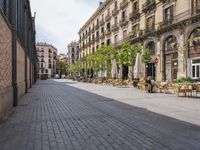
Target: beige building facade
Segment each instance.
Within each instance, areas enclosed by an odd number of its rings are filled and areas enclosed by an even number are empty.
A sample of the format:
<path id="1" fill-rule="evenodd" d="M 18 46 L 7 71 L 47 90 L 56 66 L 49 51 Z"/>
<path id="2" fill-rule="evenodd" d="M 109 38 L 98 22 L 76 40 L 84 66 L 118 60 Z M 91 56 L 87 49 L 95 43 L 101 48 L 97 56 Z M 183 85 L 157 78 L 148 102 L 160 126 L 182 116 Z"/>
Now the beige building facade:
<path id="1" fill-rule="evenodd" d="M 200 40 L 197 38 L 200 36 L 199 32 L 200 22 L 200 0 L 106 0 L 81 28 L 79 32 L 80 42 L 80 60 L 86 63 L 86 55 L 93 53 L 102 45 L 107 44 L 113 44 L 115 47 L 120 49 L 119 45 L 121 41 L 126 40 L 130 41 L 133 46 L 136 44 L 140 44 L 149 49 L 152 59 L 144 66 L 146 75 L 151 76 L 157 81 L 168 80 L 175 80 L 179 78 L 188 76 L 194 79 L 200 79 Z"/>

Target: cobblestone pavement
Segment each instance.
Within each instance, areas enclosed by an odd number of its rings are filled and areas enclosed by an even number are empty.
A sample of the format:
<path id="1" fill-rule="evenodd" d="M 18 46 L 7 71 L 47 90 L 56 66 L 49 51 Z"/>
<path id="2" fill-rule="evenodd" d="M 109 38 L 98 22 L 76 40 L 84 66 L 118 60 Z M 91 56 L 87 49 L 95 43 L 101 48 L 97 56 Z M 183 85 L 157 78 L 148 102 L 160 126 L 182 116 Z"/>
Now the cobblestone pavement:
<path id="1" fill-rule="evenodd" d="M 0 123 L 0 150 L 58 150 L 130 150 L 128 149 L 137 150 L 200 150 L 200 127 L 192 124 L 154 113 L 145 109 L 132 106 L 79 89 L 70 86 L 73 82 L 66 81 L 58 82 L 55 80 L 48 80 L 46 81 L 38 81 L 36 85 L 21 99 L 19 106 L 15 108 L 8 120 Z"/>
<path id="2" fill-rule="evenodd" d="M 145 93 L 145 92 L 132 87 L 126 88 L 121 88 L 105 85 L 99 85 L 86 83 L 76 82 L 72 81 L 75 83 L 69 85 L 77 88 L 102 96 L 113 99 L 117 101 L 121 102 L 138 107 L 146 109 L 150 111 L 164 115 L 170 117 L 187 122 L 200 126 L 200 95 L 198 95 L 199 97 L 198 98 L 192 97 L 194 98 L 188 97 L 177 97 L 176 94 L 152 93 L 154 94 L 149 93 Z M 65 80 L 57 80 L 57 82 L 62 82 Z"/>

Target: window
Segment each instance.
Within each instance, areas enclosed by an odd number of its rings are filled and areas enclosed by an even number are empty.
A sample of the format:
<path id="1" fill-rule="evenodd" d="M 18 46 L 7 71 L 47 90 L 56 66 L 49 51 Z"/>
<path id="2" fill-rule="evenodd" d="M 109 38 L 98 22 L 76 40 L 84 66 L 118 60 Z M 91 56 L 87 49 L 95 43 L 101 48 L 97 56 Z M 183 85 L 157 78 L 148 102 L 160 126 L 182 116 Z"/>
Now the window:
<path id="1" fill-rule="evenodd" d="M 164 21 L 167 22 L 171 22 L 173 19 L 173 7 L 172 6 L 167 8 L 164 10 Z"/>
<path id="2" fill-rule="evenodd" d="M 114 19 L 114 24 L 117 24 L 117 15 Z"/>
<path id="3" fill-rule="evenodd" d="M 194 59 L 196 60 L 192 60 L 192 78 L 195 79 L 199 79 L 200 77 L 200 59 Z"/>
<path id="4" fill-rule="evenodd" d="M 99 20 L 97 18 L 97 25 L 99 25 Z"/>
<path id="5" fill-rule="evenodd" d="M 114 44 L 117 44 L 118 42 L 118 35 L 115 35 L 114 38 Z"/>
<path id="6" fill-rule="evenodd" d="M 96 32 L 96 37 L 99 37 L 99 31 Z"/>
<path id="7" fill-rule="evenodd" d="M 107 30 L 110 31 L 110 23 L 107 23 Z"/>
<path id="8" fill-rule="evenodd" d="M 147 17 L 146 23 L 146 27 L 147 31 L 151 31 L 154 30 L 155 20 L 155 18 L 153 17 L 149 17 L 148 19 Z"/>
<path id="9" fill-rule="evenodd" d="M 115 9 L 117 9 L 118 5 L 117 1 L 115 1 Z"/>
<path id="10" fill-rule="evenodd" d="M 103 35 L 104 31 L 104 27 L 101 28 L 101 32 Z"/>
<path id="11" fill-rule="evenodd" d="M 110 45 L 111 41 L 110 43 L 110 39 L 107 39 L 107 45 Z"/>
<path id="12" fill-rule="evenodd" d="M 48 73 L 48 69 L 47 70 L 46 68 L 45 73 Z"/>
<path id="13" fill-rule="evenodd" d="M 127 30 L 123 31 L 123 37 L 124 39 L 127 38 Z"/>
<path id="14" fill-rule="evenodd" d="M 122 19 L 124 20 L 126 16 L 126 12 L 124 10 L 122 13 Z"/>
<path id="15" fill-rule="evenodd" d="M 137 0 L 134 4 L 133 2 L 133 11 L 135 12 L 139 9 L 138 6 L 139 8 L 138 4 Z"/>

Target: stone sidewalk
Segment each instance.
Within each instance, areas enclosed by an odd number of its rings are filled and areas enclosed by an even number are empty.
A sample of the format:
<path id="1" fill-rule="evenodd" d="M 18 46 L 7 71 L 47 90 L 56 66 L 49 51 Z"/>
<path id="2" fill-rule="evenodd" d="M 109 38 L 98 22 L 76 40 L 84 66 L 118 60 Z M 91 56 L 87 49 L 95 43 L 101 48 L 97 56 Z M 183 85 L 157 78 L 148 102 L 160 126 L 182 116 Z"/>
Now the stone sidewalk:
<path id="1" fill-rule="evenodd" d="M 133 88 L 121 88 L 113 87 L 111 86 L 90 84 L 86 83 L 74 82 L 76 84 L 71 84 L 71 86 L 90 92 L 119 101 L 127 104 L 146 109 L 150 111 L 154 112 L 171 117 L 184 121 L 195 124 L 200 126 L 200 96 L 199 98 L 177 97 L 178 96 L 171 94 L 157 93 L 149 94 L 151 93 L 146 93 L 137 89 Z M 63 82 L 62 80 L 58 81 L 59 82 Z"/>
<path id="2" fill-rule="evenodd" d="M 82 84 L 78 84 L 67 80 L 48 80 L 46 81 L 38 81 L 29 92 L 29 93 L 22 98 L 18 107 L 15 108 L 13 112 L 7 120 L 0 123 L 0 150 L 200 150 L 200 127 L 196 125 L 175 119 L 141 108 L 125 104 L 112 99 L 108 98 L 77 88 L 71 86 L 82 86 Z M 85 84 L 85 88 L 88 90 L 93 87 L 95 91 L 95 86 Z M 99 91 L 100 95 L 102 92 L 100 89 Z M 120 93 L 116 93 L 115 95 L 120 95 Z M 125 96 L 129 96 L 127 92 Z"/>

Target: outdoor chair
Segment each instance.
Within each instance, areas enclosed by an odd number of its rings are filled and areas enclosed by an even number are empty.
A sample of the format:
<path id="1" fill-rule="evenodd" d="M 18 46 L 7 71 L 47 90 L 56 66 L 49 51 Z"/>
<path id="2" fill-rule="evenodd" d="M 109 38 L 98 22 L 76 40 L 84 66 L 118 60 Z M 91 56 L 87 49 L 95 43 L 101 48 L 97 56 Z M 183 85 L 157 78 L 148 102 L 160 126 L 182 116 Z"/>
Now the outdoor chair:
<path id="1" fill-rule="evenodd" d="M 168 82 L 155 82 L 154 84 L 157 89 L 158 89 L 160 93 L 163 91 L 165 92 L 163 93 L 167 93 L 168 92 L 167 83 Z"/>
<path id="2" fill-rule="evenodd" d="M 122 84 L 122 86 L 128 87 L 131 83 L 131 81 L 129 80 L 124 80 Z"/>
<path id="3" fill-rule="evenodd" d="M 181 93 L 185 95 L 183 96 L 187 96 L 188 92 L 189 93 L 191 97 L 192 96 L 193 86 L 191 85 L 183 84 L 178 86 L 176 92 L 178 97 L 179 96 L 180 96 Z"/>
<path id="4" fill-rule="evenodd" d="M 142 79 L 140 79 L 137 85 L 138 89 L 148 92 L 149 90 L 150 94 L 152 92 L 151 87 L 151 85 L 147 83 L 146 82 L 144 78 Z"/>
<path id="5" fill-rule="evenodd" d="M 200 94 L 200 84 L 198 84 L 194 86 L 194 89 L 196 93 L 196 97 L 198 94 L 199 92 Z"/>

